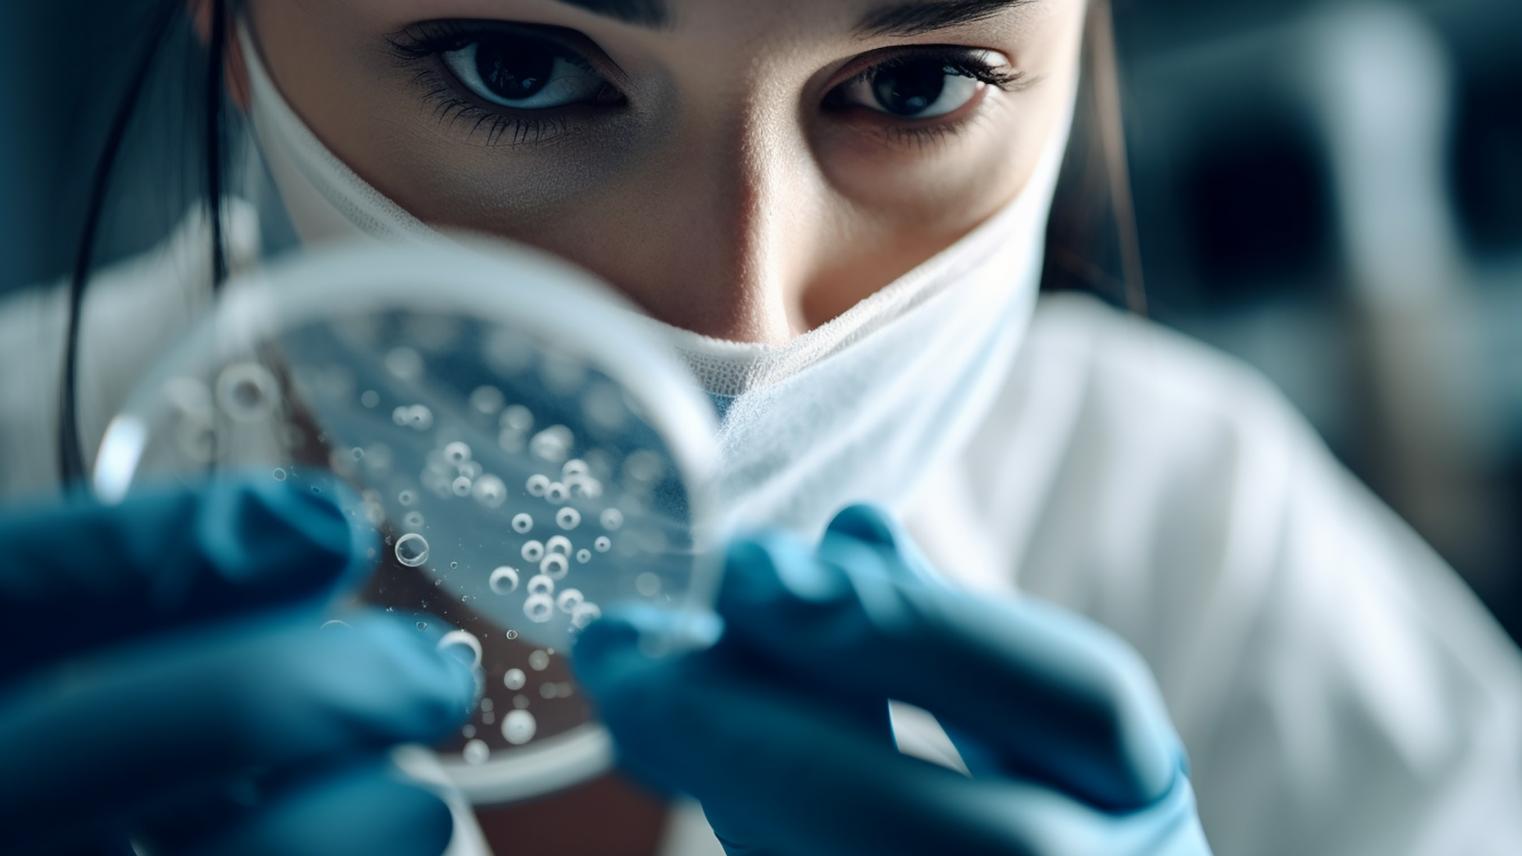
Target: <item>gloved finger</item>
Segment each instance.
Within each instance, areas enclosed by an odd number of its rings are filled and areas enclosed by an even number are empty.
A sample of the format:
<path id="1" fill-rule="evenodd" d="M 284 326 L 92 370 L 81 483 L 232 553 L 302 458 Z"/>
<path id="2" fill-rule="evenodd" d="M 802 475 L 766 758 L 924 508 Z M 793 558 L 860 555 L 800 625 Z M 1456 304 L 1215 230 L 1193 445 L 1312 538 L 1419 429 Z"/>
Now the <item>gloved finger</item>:
<path id="1" fill-rule="evenodd" d="M 890 575 L 932 584 L 944 584 L 944 580 L 934 569 L 919 547 L 898 522 L 879 506 L 861 503 L 848 506 L 838 512 L 827 526 L 820 544 L 820 551 L 827 552 L 842 541 L 854 541 L 878 548 L 894 560 L 883 563 L 884 571 Z"/>
<path id="2" fill-rule="evenodd" d="M 854 839 L 856 815 L 871 815 L 878 830 L 919 821 L 923 838 L 950 833 L 962 824 L 960 802 L 934 786 L 924 788 L 931 799 L 947 798 L 946 812 L 929 811 L 909 784 L 938 781 L 960 789 L 970 780 L 907 757 L 862 728 L 853 714 L 799 695 L 796 690 L 751 675 L 716 651 L 659 658 L 642 651 L 640 638 L 664 638 L 678 631 L 665 623 L 670 619 L 656 610 L 618 607 L 580 632 L 572 656 L 578 680 L 594 699 L 602 719 L 615 738 L 620 765 L 633 776 L 660 790 L 687 794 L 701 801 L 717 834 L 733 852 L 890 852 Z"/>
<path id="3" fill-rule="evenodd" d="M 847 568 L 863 560 L 877 564 L 890 577 L 938 586 L 947 584 L 902 526 L 880 507 L 869 504 L 854 504 L 839 511 L 827 527 L 818 550 L 821 560 Z M 1004 765 L 995 753 L 980 741 L 942 723 L 943 728 L 951 740 L 967 769 L 974 775 L 998 774 L 1004 771 Z M 864 558 L 858 555 L 863 546 L 874 548 L 874 555 Z"/>
<path id="4" fill-rule="evenodd" d="M 1128 646 L 1096 626 L 1060 610 L 1028 600 L 998 601 L 893 577 L 882 568 L 889 559 L 863 544 L 846 562 L 825 561 L 785 534 L 774 533 L 731 542 L 718 605 L 730 639 L 819 685 L 837 686 L 842 693 L 882 694 L 921 707 L 990 748 L 1009 769 L 1053 783 L 1103 807 L 1119 809 L 1150 803 L 1167 788 L 1182 752 L 1145 663 Z"/>
<path id="5" fill-rule="evenodd" d="M 103 819 L 180 799 L 205 784 L 403 743 L 436 741 L 463 720 L 477 692 L 475 669 L 448 650 L 437 650 L 437 631 L 425 633 L 376 611 L 355 614 L 339 629 L 320 629 L 305 617 L 282 614 L 169 637 L 39 675 L 13 687 L 0 712 L 0 744 L 8 747 L 0 761 L 0 831 L 43 829 L 74 815 L 81 804 Z"/>
<path id="6" fill-rule="evenodd" d="M 1037 782 L 1008 779 L 978 781 L 900 753 L 874 739 L 830 702 L 737 668 L 716 650 L 662 659 L 646 656 L 638 642 L 642 635 L 669 632 L 655 611 L 615 610 L 583 631 L 572 656 L 579 678 L 594 698 L 616 742 L 621 763 L 634 774 L 664 790 L 691 794 L 702 803 L 717 834 L 732 853 L 1069 853 L 1167 852 L 1145 846 L 1173 826 L 1193 818 L 1187 780 L 1176 774 L 1165 798 L 1134 818 L 1102 812 Z M 1135 849 L 1113 846 L 1134 841 Z"/>
<path id="7" fill-rule="evenodd" d="M 194 834 L 177 834 L 171 828 L 149 838 L 154 852 L 231 856 L 298 853 L 368 856 L 372 854 L 438 856 L 449 843 L 452 827 L 450 811 L 440 798 L 380 758 L 318 772 L 307 770 L 295 778 L 287 776 L 253 803 L 222 815 L 214 825 L 189 818 Z"/>
<path id="8" fill-rule="evenodd" d="M 78 499 L 46 507 L 15 510 L 0 515 L 0 542 L 7 545 L 0 575 L 0 677 L 38 665 L 39 658 L 59 659 L 122 639 L 312 597 L 359 576 L 366 568 L 363 537 L 336 503 L 337 486 L 296 486 L 267 479 L 210 482 L 199 489 L 161 489 L 135 495 L 115 506 Z"/>

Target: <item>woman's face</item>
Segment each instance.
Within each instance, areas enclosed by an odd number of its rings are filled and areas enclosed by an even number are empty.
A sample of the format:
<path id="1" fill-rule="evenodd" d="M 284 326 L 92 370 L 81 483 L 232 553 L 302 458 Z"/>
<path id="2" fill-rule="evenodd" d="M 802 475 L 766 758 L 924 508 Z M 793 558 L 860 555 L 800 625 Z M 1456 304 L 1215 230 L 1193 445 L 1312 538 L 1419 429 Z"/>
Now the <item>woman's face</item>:
<path id="1" fill-rule="evenodd" d="M 722 338 L 775 343 L 823 323 L 953 242 L 1019 193 L 1065 109 L 1076 73 L 1085 0 L 249 0 L 249 18 L 271 74 L 294 107 L 322 140 L 368 181 L 424 221 L 494 233 L 546 249 L 594 271 L 667 323 Z"/>

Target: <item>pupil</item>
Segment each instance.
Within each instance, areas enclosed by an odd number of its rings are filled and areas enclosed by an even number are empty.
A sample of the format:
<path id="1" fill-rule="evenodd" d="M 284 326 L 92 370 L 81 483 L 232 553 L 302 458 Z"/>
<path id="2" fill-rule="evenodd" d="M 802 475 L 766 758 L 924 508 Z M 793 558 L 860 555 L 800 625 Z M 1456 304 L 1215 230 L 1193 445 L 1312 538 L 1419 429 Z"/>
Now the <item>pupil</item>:
<path id="1" fill-rule="evenodd" d="M 912 63 L 878 73 L 873 80 L 874 93 L 880 105 L 893 114 L 904 116 L 914 116 L 926 110 L 940 98 L 946 86 L 947 73 L 942 63 L 921 61 Z"/>
<path id="2" fill-rule="evenodd" d="M 555 53 L 546 46 L 529 40 L 509 39 L 494 39 L 478 43 L 476 54 L 477 70 L 483 82 L 497 95 L 507 100 L 521 100 L 530 98 L 544 89 L 550 79 L 556 59 Z"/>

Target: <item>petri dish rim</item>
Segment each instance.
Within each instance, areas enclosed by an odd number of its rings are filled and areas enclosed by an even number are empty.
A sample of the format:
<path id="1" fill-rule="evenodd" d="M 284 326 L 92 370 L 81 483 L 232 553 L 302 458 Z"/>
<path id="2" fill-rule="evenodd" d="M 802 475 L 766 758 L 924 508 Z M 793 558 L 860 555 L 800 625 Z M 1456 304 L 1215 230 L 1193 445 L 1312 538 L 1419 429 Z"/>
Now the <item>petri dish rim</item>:
<path id="1" fill-rule="evenodd" d="M 693 536 L 700 556 L 717 535 L 710 490 L 717 453 L 717 425 L 712 407 L 677 356 L 655 338 L 648 318 L 622 296 L 570 263 L 528 247 L 466 233 L 441 233 L 437 236 L 384 245 L 367 237 L 313 248 L 267 263 L 228 282 L 216 306 L 158 360 L 107 426 L 92 469 L 91 486 L 104 503 L 122 500 L 152 439 L 151 405 L 160 390 L 194 354 L 217 353 L 260 340 L 290 324 L 333 317 L 330 308 L 337 298 L 354 314 L 418 303 L 419 288 L 427 288 L 427 309 L 469 313 L 555 336 L 557 345 L 589 362 L 624 388 L 641 407 L 641 416 L 666 440 L 693 509 Z M 477 764 L 441 757 L 446 775 L 474 803 L 504 802 L 540 796 L 578 784 L 610 769 L 613 758 L 611 738 L 595 720 Z M 679 609 L 709 604 L 716 593 L 718 567 L 702 561 Z"/>

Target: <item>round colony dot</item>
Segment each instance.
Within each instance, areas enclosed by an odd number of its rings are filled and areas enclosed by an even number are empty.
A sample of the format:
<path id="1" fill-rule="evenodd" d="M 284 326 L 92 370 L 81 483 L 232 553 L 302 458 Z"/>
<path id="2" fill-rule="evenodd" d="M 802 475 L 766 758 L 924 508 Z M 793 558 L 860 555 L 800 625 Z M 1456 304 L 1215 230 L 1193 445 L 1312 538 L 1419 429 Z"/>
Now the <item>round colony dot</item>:
<path id="1" fill-rule="evenodd" d="M 525 600 L 523 609 L 526 617 L 531 621 L 537 623 L 543 623 L 549 621 L 554 611 L 554 603 L 548 595 L 534 595 Z"/>
<path id="2" fill-rule="evenodd" d="M 528 710 L 513 710 L 504 717 L 502 724 L 502 733 L 507 742 L 514 745 L 521 745 L 531 741 L 537 729 L 537 724 L 533 715 Z"/>
<path id="3" fill-rule="evenodd" d="M 516 590 L 519 584 L 519 572 L 514 568 L 507 566 L 500 566 L 493 571 L 489 578 L 489 585 L 492 591 L 499 595 L 509 594 Z"/>
<path id="4" fill-rule="evenodd" d="M 542 574 L 538 574 L 530 578 L 527 584 L 526 589 L 531 597 L 538 596 L 549 596 L 554 592 L 555 586 L 555 580 L 550 576 Z"/>
<path id="5" fill-rule="evenodd" d="M 558 580 L 566 576 L 569 569 L 569 562 L 563 554 L 556 553 L 545 556 L 540 564 L 540 572 L 552 580 Z"/>

